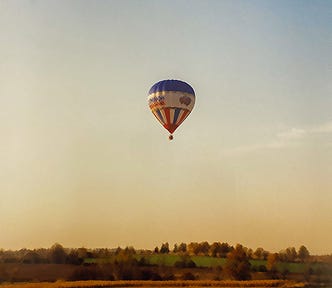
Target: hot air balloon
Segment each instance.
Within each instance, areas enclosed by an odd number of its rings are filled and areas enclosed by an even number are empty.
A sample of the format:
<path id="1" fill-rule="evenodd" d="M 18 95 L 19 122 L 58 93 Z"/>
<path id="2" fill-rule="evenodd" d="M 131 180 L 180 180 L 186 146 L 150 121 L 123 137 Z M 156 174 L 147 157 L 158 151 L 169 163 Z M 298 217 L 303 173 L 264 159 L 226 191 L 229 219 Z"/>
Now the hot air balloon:
<path id="1" fill-rule="evenodd" d="M 193 89 L 190 85 L 185 82 L 178 80 L 162 80 L 153 85 L 149 91 L 148 96 L 148 104 L 152 112 L 157 119 L 170 134 L 169 139 L 172 140 L 174 131 L 178 128 L 191 112 L 194 106 L 195 102 L 195 93 Z"/>

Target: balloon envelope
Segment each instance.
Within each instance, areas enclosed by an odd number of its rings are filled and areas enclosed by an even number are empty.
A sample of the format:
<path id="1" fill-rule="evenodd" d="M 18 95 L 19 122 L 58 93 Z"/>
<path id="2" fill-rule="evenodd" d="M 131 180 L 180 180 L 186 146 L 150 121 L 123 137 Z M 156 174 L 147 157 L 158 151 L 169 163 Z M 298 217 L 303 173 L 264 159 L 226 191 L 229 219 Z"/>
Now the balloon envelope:
<path id="1" fill-rule="evenodd" d="M 166 129 L 172 134 L 181 124 L 185 120 L 192 110 L 194 106 L 195 102 L 195 93 L 193 89 L 190 85 L 185 82 L 178 80 L 162 80 L 153 85 L 149 91 L 148 99 L 148 103 L 151 110 L 157 119 L 163 126 Z"/>

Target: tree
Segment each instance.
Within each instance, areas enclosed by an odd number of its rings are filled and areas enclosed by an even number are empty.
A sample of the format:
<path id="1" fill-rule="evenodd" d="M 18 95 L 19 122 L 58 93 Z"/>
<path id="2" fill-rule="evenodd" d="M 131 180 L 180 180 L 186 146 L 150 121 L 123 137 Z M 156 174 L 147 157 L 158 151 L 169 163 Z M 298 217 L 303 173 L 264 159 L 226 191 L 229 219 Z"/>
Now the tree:
<path id="1" fill-rule="evenodd" d="M 195 275 L 190 272 L 186 272 L 182 275 L 181 279 L 182 277 L 182 280 L 194 280 L 196 279 Z"/>
<path id="2" fill-rule="evenodd" d="M 77 250 L 78 257 L 84 260 L 85 258 L 89 258 L 88 256 L 88 252 L 87 248 L 83 247 L 79 248 Z"/>
<path id="3" fill-rule="evenodd" d="M 170 251 L 169 247 L 169 243 L 165 242 L 167 243 L 163 243 L 159 251 L 160 253 L 164 254 L 168 254 Z"/>
<path id="4" fill-rule="evenodd" d="M 269 256 L 269 252 L 264 250 L 264 249 L 260 247 L 258 248 L 257 248 L 253 254 L 253 258 L 255 259 L 262 260 L 267 260 L 268 254 Z"/>
<path id="5" fill-rule="evenodd" d="M 139 263 L 138 260 L 134 257 L 135 255 L 135 250 L 130 248 L 131 247 L 128 247 L 124 249 L 119 249 L 118 253 L 116 255 L 113 265 L 114 265 L 113 270 L 114 268 L 114 275 L 117 280 L 131 280 L 138 279 L 139 270 L 138 265 L 139 267 Z"/>
<path id="6" fill-rule="evenodd" d="M 199 243 L 198 248 L 197 254 L 206 255 L 204 256 L 208 255 L 208 254 L 210 247 L 209 243 L 207 241 Z"/>
<path id="7" fill-rule="evenodd" d="M 34 250 L 35 251 L 31 251 L 27 252 L 27 254 L 23 257 L 22 262 L 28 264 L 35 264 L 42 263 L 43 260 L 41 256 Z"/>
<path id="8" fill-rule="evenodd" d="M 230 251 L 234 250 L 233 246 L 231 246 L 227 243 L 223 242 L 222 244 L 221 242 L 220 253 L 221 253 L 220 256 L 221 257 L 225 258 Z"/>
<path id="9" fill-rule="evenodd" d="M 68 253 L 66 262 L 69 264 L 75 265 L 79 265 L 83 263 L 84 259 L 85 258 L 80 257 L 80 255 L 77 249 L 73 249 Z"/>
<path id="10" fill-rule="evenodd" d="M 308 250 L 305 246 L 302 245 L 299 249 L 298 254 L 298 258 L 303 262 L 309 258 L 310 254 Z"/>
<path id="11" fill-rule="evenodd" d="M 290 247 L 285 250 L 280 251 L 279 253 L 279 257 L 280 261 L 287 262 L 293 262 L 295 261 L 297 257 L 297 253 L 295 248 L 294 247 Z"/>
<path id="12" fill-rule="evenodd" d="M 266 267 L 268 271 L 272 277 L 273 278 L 275 278 L 277 274 L 277 268 L 278 254 L 276 253 L 270 253 L 267 258 L 267 262 Z"/>
<path id="13" fill-rule="evenodd" d="M 250 268 L 251 265 L 247 256 L 245 250 L 242 245 L 238 244 L 239 245 L 236 245 L 235 249 L 228 253 L 226 261 L 224 271 L 228 274 L 230 278 L 238 280 L 246 280 L 251 279 Z"/>
<path id="14" fill-rule="evenodd" d="M 292 262 L 294 262 L 295 261 L 297 257 L 297 253 L 295 248 L 294 247 L 290 247 L 286 249 L 286 251 L 287 261 Z"/>
<path id="15" fill-rule="evenodd" d="M 309 282 L 314 272 L 314 270 L 311 266 L 307 266 L 304 271 L 303 276 L 305 281 Z"/>
<path id="16" fill-rule="evenodd" d="M 196 267 L 196 263 L 190 258 L 190 256 L 184 254 L 184 255 L 181 256 L 181 260 L 174 263 L 174 267 L 181 268 L 194 268 Z"/>
<path id="17" fill-rule="evenodd" d="M 64 264 L 66 261 L 67 255 L 64 249 L 61 244 L 55 243 L 50 249 L 50 259 L 52 263 L 59 264 Z"/>
<path id="18" fill-rule="evenodd" d="M 178 253 L 178 245 L 176 244 L 174 244 L 173 253 Z"/>
<path id="19" fill-rule="evenodd" d="M 220 257 L 221 253 L 221 243 L 219 242 L 214 242 L 210 247 L 210 248 L 209 252 L 212 257 Z"/>
<path id="20" fill-rule="evenodd" d="M 187 250 L 190 255 L 197 255 L 197 253 L 199 249 L 198 246 L 199 248 L 199 244 L 196 242 L 192 242 L 187 245 Z"/>
<path id="21" fill-rule="evenodd" d="M 183 243 L 181 243 L 178 247 L 178 252 L 185 253 L 187 252 L 187 244 Z"/>
<path id="22" fill-rule="evenodd" d="M 278 258 L 278 254 L 276 253 L 270 253 L 267 258 L 267 270 L 270 271 L 276 270 L 276 265 Z"/>
<path id="23" fill-rule="evenodd" d="M 228 243 L 226 243 L 214 242 L 209 248 L 209 255 L 213 256 L 214 257 L 226 257 L 228 253 L 232 250 L 232 246 L 231 248 Z"/>
<path id="24" fill-rule="evenodd" d="M 247 248 L 247 249 L 246 253 L 249 258 L 252 259 L 253 257 L 253 250 L 251 248 Z"/>

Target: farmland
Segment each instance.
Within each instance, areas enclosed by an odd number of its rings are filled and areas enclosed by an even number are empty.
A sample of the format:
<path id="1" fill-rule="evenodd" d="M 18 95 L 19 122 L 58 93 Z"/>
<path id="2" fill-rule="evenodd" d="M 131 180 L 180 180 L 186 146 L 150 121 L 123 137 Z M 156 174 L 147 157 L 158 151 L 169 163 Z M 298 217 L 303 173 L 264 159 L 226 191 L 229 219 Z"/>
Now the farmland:
<path id="1" fill-rule="evenodd" d="M 76 281 L 72 282 L 68 281 L 59 281 L 51 283 L 50 282 L 38 283 L 26 283 L 4 284 L 0 285 L 1 288 L 97 288 L 128 287 L 139 287 L 143 288 L 154 287 L 169 287 L 167 288 L 184 287 L 198 288 L 209 287 L 229 288 L 238 287 L 259 287 L 263 288 L 268 287 L 299 288 L 304 287 L 304 283 L 298 283 L 290 281 L 280 280 L 249 281 L 96 281 L 90 280 L 92 281 Z"/>
<path id="2" fill-rule="evenodd" d="M 204 287 L 239 287 L 237 283 L 243 285 L 262 287 L 280 286 L 280 283 L 293 287 L 295 283 L 308 283 L 328 287 L 332 281 L 332 269 L 330 258 L 307 258 L 304 262 L 299 255 L 293 261 L 285 260 L 282 253 L 273 253 L 262 255 L 250 253 L 241 245 L 234 247 L 224 245 L 229 251 L 213 249 L 223 246 L 215 244 L 209 246 L 208 242 L 196 245 L 190 244 L 187 251 L 182 250 L 183 245 L 178 245 L 176 252 L 169 251 L 164 243 L 159 251 L 145 250 L 136 251 L 133 247 L 110 249 L 101 249 L 89 250 L 85 248 L 66 249 L 57 243 L 49 249 L 9 251 L 0 250 L 0 288 L 11 287 L 8 283 L 16 283 L 14 287 L 146 287 L 156 287 L 190 286 L 201 287 L 204 283 Z M 84 280 L 83 286 L 77 286 L 79 282 Z M 22 282 L 27 282 L 35 286 L 28 286 Z M 241 282 L 234 282 L 229 280 L 241 280 Z M 42 282 L 43 286 L 36 286 L 37 284 Z M 276 280 L 284 282 L 272 282 Z M 201 246 L 201 250 L 196 249 Z M 321 259 L 325 261 L 317 261 Z"/>
<path id="3" fill-rule="evenodd" d="M 173 267 L 177 261 L 183 261 L 183 256 L 174 254 L 138 254 L 134 257 L 139 261 L 143 259 L 147 265 L 158 266 Z M 226 258 L 213 257 L 209 256 L 191 256 L 187 258 L 193 261 L 198 268 L 209 268 L 220 267 L 225 266 Z M 308 263 L 292 262 L 280 262 L 277 264 L 277 268 L 280 272 L 286 269 L 290 273 L 304 273 L 308 267 Z M 110 257 L 108 258 L 99 259 L 93 258 L 89 258 L 85 259 L 85 263 L 89 264 L 98 263 L 111 263 L 115 261 L 115 257 Z M 250 259 L 251 266 L 254 270 L 259 271 L 260 267 L 266 266 L 267 262 L 266 260 L 256 260 Z M 324 265 L 321 263 L 311 263 L 310 267 L 315 271 L 321 269 Z"/>
<path id="4" fill-rule="evenodd" d="M 184 260 L 181 255 L 171 254 L 137 254 L 135 257 L 139 262 L 142 258 L 147 264 L 152 265 L 171 267 L 175 265 L 176 262 Z M 188 259 L 192 260 L 196 265 L 198 267 L 204 268 L 208 268 L 225 265 L 226 258 L 221 258 L 206 256 L 191 256 Z M 111 257 L 102 259 L 89 258 L 85 259 L 85 263 L 110 263 L 115 261 L 115 257 Z"/>

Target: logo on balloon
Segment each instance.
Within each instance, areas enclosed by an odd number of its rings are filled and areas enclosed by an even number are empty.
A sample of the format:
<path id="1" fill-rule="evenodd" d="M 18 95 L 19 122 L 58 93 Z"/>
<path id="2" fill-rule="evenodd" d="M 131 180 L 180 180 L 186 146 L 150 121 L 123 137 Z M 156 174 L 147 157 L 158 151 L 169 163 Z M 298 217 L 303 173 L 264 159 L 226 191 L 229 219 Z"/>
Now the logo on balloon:
<path id="1" fill-rule="evenodd" d="M 181 104 L 183 104 L 187 106 L 191 103 L 191 98 L 187 96 L 181 96 L 183 97 L 179 97 L 181 98 L 179 99 Z"/>

